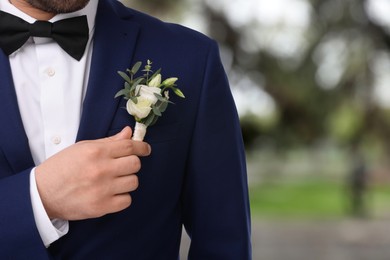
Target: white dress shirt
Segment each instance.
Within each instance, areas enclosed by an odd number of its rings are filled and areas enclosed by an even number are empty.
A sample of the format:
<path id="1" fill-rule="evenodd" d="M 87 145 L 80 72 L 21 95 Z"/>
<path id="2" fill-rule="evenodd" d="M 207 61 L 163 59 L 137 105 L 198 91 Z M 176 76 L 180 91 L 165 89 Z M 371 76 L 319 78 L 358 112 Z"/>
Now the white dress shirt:
<path id="1" fill-rule="evenodd" d="M 84 55 L 79 62 L 70 56 L 54 41 L 48 38 L 32 37 L 18 50 L 9 56 L 10 63 L 19 107 L 25 131 L 27 135 L 32 156 L 37 166 L 49 157 L 75 143 L 81 116 L 82 105 L 86 90 L 90 66 L 92 51 L 91 39 L 94 31 L 95 19 L 98 1 L 91 0 L 85 8 L 73 13 L 57 15 L 50 20 L 52 22 L 71 17 L 83 15 L 87 15 L 90 37 Z M 30 173 L 30 190 L 33 209 L 36 224 L 43 242 L 47 247 L 53 242 L 57 240 L 68 232 L 69 225 L 67 221 L 56 219 L 51 221 L 46 213 L 38 193 L 35 180 L 35 170 Z M 20 11 L 7 0 L 0 0 L 0 10 L 10 13 L 21 18 L 30 23 L 35 23 L 35 19 Z"/>

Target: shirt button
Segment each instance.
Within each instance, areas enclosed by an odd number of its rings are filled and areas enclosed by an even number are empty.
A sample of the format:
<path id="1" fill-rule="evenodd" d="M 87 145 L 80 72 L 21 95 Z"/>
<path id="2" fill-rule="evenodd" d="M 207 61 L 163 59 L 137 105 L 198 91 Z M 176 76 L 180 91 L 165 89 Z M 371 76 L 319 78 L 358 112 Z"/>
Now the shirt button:
<path id="1" fill-rule="evenodd" d="M 53 77 L 55 74 L 55 70 L 53 68 L 49 68 L 46 70 L 46 74 L 50 77 Z"/>
<path id="2" fill-rule="evenodd" d="M 52 143 L 56 145 L 60 144 L 61 142 L 61 137 L 57 136 L 53 136 L 51 139 Z"/>

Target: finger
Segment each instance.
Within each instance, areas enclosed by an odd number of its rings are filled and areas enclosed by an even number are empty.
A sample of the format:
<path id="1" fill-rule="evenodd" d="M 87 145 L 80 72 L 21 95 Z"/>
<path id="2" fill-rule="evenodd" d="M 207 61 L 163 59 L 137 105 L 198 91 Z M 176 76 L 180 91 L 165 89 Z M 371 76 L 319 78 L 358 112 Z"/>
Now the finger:
<path id="1" fill-rule="evenodd" d="M 132 135 L 132 129 L 128 126 L 126 126 L 118 133 L 114 135 L 107 137 L 99 139 L 93 140 L 96 142 L 103 142 L 105 143 L 114 141 L 125 140 L 130 140 Z M 89 141 L 91 141 L 90 139 Z"/>
<path id="2" fill-rule="evenodd" d="M 139 184 L 138 176 L 134 174 L 132 174 L 130 175 L 122 176 L 115 179 L 112 185 L 112 194 L 116 194 L 115 195 L 127 193 L 134 191 L 138 188 Z"/>
<path id="3" fill-rule="evenodd" d="M 117 158 L 124 157 L 132 155 L 141 156 L 146 156 L 150 155 L 151 151 L 151 149 L 150 145 L 144 142 L 128 140 L 119 140 L 110 142 L 104 144 L 109 151 L 110 156 L 113 158 Z"/>
<path id="4" fill-rule="evenodd" d="M 129 193 L 124 193 L 122 194 L 114 195 L 110 201 L 110 206 L 111 210 L 109 211 L 113 212 L 111 213 L 118 212 L 127 208 L 131 205 L 132 201 L 132 199 Z"/>
<path id="5" fill-rule="evenodd" d="M 79 143 L 89 143 L 94 142 L 105 143 L 114 141 L 125 140 L 130 140 L 132 135 L 132 130 L 130 127 L 126 126 L 118 133 L 112 136 L 107 137 L 93 140 L 85 140 L 77 142 Z"/>
<path id="6" fill-rule="evenodd" d="M 137 173 L 141 168 L 141 162 L 138 156 L 132 155 L 130 156 L 122 157 L 114 159 L 113 161 L 114 165 L 113 163 L 114 170 L 112 171 L 114 176 L 118 177 L 125 176 Z"/>
<path id="7" fill-rule="evenodd" d="M 118 134 L 111 136 L 105 139 L 112 140 L 122 140 L 131 139 L 132 133 L 132 131 L 130 127 L 129 126 L 125 126 Z"/>
<path id="8" fill-rule="evenodd" d="M 133 155 L 141 156 L 142 157 L 147 156 L 151 154 L 151 147 L 148 143 L 144 142 L 136 141 L 131 141 L 133 146 L 132 149 Z"/>

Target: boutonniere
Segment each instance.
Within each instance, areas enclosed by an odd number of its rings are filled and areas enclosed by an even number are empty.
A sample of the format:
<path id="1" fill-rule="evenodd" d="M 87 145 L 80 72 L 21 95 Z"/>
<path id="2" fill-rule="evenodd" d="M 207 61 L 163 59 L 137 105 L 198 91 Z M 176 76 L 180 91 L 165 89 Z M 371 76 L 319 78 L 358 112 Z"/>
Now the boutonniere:
<path id="1" fill-rule="evenodd" d="M 176 87 L 176 82 L 179 78 L 173 77 L 162 80 L 161 68 L 154 72 L 152 70 L 152 62 L 148 60 L 142 71 L 144 75 L 136 77 L 137 74 L 142 65 L 142 62 L 137 62 L 131 69 L 127 69 L 126 72 L 118 71 L 118 74 L 125 80 L 124 84 L 124 88 L 119 91 L 115 96 L 115 98 L 122 96 L 127 100 L 126 108 L 128 113 L 134 117 L 136 122 L 134 129 L 133 140 L 142 141 L 146 133 L 147 127 L 152 126 L 158 119 L 167 108 L 169 104 L 173 104 L 169 99 L 169 91 L 173 91 L 173 93 L 182 98 L 186 98 L 180 89 Z"/>

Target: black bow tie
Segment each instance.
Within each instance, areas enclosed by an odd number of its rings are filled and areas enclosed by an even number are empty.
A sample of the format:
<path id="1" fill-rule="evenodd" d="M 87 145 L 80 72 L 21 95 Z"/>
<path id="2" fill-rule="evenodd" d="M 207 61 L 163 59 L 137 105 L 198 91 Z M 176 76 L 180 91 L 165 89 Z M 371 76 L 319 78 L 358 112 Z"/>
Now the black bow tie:
<path id="1" fill-rule="evenodd" d="M 0 11 L 0 46 L 7 55 L 9 55 L 24 45 L 24 43 L 28 40 L 30 36 L 41 37 L 49 37 L 56 41 L 62 49 L 63 49 L 71 56 L 77 60 L 80 60 L 84 53 L 87 42 L 88 42 L 89 34 L 88 24 L 86 16 L 75 17 L 58 21 L 53 23 L 46 21 L 36 21 L 35 23 L 31 24 L 18 17 L 12 15 L 6 12 Z"/>

